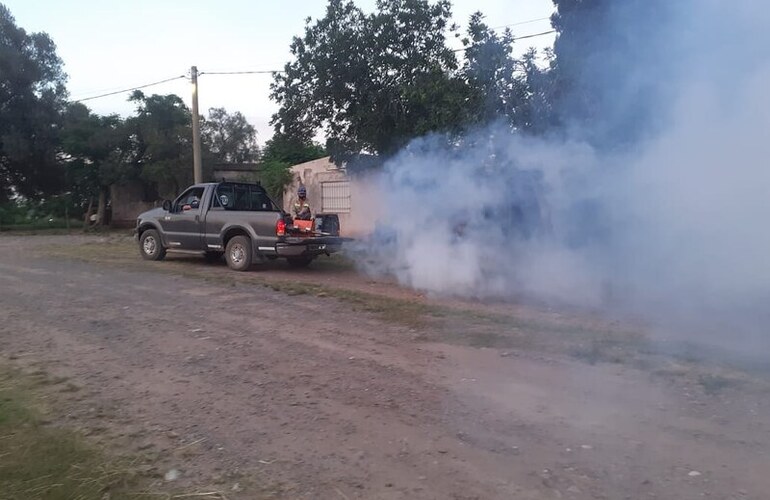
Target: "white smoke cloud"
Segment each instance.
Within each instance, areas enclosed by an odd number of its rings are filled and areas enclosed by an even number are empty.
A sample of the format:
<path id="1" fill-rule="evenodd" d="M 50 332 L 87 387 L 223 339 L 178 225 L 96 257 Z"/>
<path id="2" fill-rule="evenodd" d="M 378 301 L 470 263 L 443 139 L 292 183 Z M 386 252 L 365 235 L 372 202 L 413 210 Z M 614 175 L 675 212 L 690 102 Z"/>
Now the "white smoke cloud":
<path id="1" fill-rule="evenodd" d="M 450 145 L 441 137 L 420 138 L 386 164 L 380 180 L 385 209 L 380 220 L 380 233 L 358 249 L 363 267 L 372 272 L 393 274 L 405 285 L 435 293 L 481 297 L 529 294 L 543 299 L 645 312 L 654 319 L 664 316 L 686 325 L 707 324 L 764 337 L 770 308 L 770 32 L 770 6 L 760 1 L 719 2 L 710 0 L 667 11 L 679 19 L 636 19 L 649 24 L 650 48 L 644 63 L 658 56 L 670 70 L 657 82 L 647 74 L 644 83 L 658 85 L 650 103 L 656 133 L 621 152 L 599 151 L 576 139 L 551 140 L 514 136 L 495 126 L 479 131 L 460 145 Z M 640 68 L 632 61 L 616 70 L 639 76 Z M 620 108 L 631 104 L 620 99 L 612 104 Z M 613 15 L 625 19 L 622 6 Z"/>

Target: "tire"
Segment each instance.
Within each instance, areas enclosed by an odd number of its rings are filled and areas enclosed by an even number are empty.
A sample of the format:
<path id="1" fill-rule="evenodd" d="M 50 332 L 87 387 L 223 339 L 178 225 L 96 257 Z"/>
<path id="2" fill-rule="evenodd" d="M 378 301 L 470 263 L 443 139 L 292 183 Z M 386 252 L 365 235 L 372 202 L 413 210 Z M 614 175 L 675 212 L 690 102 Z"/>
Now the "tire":
<path id="1" fill-rule="evenodd" d="M 143 259 L 147 260 L 158 261 L 163 259 L 166 254 L 166 249 L 162 246 L 162 242 L 158 232 L 152 228 L 143 232 L 139 240 L 139 248 Z"/>
<path id="2" fill-rule="evenodd" d="M 219 262 L 223 255 L 223 253 L 218 251 L 206 251 L 204 257 L 205 261 L 209 263 L 215 263 Z"/>
<path id="3" fill-rule="evenodd" d="M 229 240 L 226 246 L 225 256 L 228 266 L 235 271 L 247 271 L 251 265 L 252 259 L 252 246 L 251 241 L 247 236 L 238 235 L 240 236 L 235 236 Z"/>
<path id="4" fill-rule="evenodd" d="M 290 267 L 297 268 L 304 268 L 308 267 L 310 263 L 314 260 L 314 257 L 287 257 L 287 261 Z"/>

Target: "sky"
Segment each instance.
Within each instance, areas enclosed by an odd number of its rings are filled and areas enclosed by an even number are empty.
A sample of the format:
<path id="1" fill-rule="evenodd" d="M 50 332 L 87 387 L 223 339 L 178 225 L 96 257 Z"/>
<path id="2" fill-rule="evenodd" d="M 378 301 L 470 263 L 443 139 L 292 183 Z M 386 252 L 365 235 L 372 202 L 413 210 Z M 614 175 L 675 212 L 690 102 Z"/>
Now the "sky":
<path id="1" fill-rule="evenodd" d="M 136 0 L 129 2 L 94 0 L 0 0 L 9 8 L 18 25 L 29 32 L 46 32 L 52 37 L 69 76 L 68 88 L 72 99 L 76 100 L 188 74 L 193 64 L 201 71 L 279 71 L 290 58 L 289 47 L 292 37 L 302 34 L 306 17 L 316 19 L 323 15 L 327 1 L 321 0 L 256 1 L 252 0 Z M 269 98 L 270 74 L 252 75 L 202 75 L 199 79 L 199 103 L 202 114 L 211 107 L 225 107 L 229 112 L 240 111 L 257 129 L 259 142 L 264 143 L 272 133 L 269 120 L 278 107 Z M 512 27 L 514 35 L 522 36 L 549 30 L 548 16 L 553 12 L 552 0 L 453 0 L 453 13 L 456 22 L 464 28 L 470 15 L 476 11 L 484 12 L 488 25 L 494 27 L 526 22 Z M 128 93 L 84 102 L 98 114 L 118 113 L 125 116 L 133 113 L 134 105 L 126 101 Z M 178 94 L 190 106 L 191 86 L 188 80 L 180 79 L 145 89 L 145 93 Z M 518 55 L 529 47 L 544 48 L 553 44 L 552 34 L 523 41 L 514 48 Z M 366 12 L 373 9 L 376 0 L 355 0 Z M 452 45 L 461 46 L 459 41 L 451 40 Z"/>

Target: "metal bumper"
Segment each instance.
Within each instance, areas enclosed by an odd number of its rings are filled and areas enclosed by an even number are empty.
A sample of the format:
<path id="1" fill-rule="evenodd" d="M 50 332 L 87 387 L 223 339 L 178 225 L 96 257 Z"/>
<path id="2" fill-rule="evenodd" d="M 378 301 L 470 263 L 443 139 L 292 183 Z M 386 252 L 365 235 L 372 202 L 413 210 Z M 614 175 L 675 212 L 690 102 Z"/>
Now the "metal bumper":
<path id="1" fill-rule="evenodd" d="M 297 244 L 277 243 L 275 249 L 277 255 L 281 257 L 298 257 L 315 256 L 323 254 L 329 254 L 337 252 L 341 249 L 341 244 L 317 243 Z"/>
<path id="2" fill-rule="evenodd" d="M 287 237 L 275 244 L 275 251 L 278 256 L 283 257 L 308 257 L 334 253 L 340 251 L 342 246 L 343 238 L 335 237 L 317 237 L 313 238 L 291 237 Z"/>

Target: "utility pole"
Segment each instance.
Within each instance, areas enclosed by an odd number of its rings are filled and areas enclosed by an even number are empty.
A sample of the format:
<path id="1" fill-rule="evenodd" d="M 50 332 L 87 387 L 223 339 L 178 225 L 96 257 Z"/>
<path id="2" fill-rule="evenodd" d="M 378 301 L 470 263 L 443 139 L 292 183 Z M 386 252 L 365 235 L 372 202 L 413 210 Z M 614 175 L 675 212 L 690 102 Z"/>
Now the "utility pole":
<path id="1" fill-rule="evenodd" d="M 198 99 L 198 85 L 197 81 L 198 75 L 198 71 L 196 66 L 191 66 L 192 96 L 192 123 L 193 143 L 194 183 L 203 183 L 202 174 L 201 145 L 200 126 Z"/>

